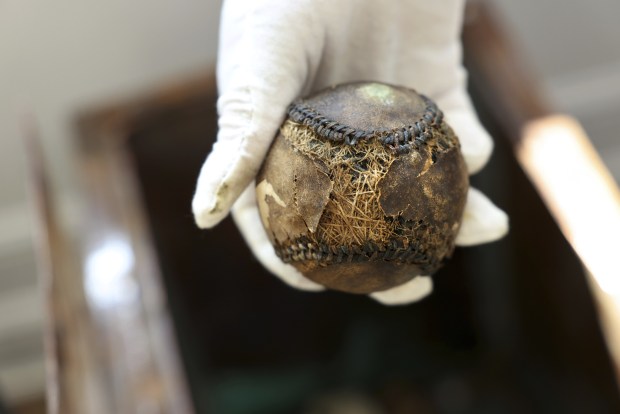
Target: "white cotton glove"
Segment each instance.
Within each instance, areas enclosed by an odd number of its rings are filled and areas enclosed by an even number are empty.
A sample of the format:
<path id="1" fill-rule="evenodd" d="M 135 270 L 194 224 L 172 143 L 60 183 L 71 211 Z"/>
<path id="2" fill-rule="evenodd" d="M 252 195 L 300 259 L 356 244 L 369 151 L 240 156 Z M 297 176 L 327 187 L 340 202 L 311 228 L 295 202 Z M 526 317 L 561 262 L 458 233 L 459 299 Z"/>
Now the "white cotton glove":
<path id="1" fill-rule="evenodd" d="M 478 171 L 485 165 L 492 151 L 492 141 L 477 119 L 465 89 L 466 74 L 461 64 L 460 34 L 465 0 L 387 0 L 290 0 L 227 0 L 223 6 L 217 71 L 219 126 L 217 141 L 201 170 L 192 206 L 198 227 L 207 228 L 217 225 L 232 208 L 234 218 L 246 241 L 262 264 L 289 285 L 303 290 L 320 290 L 324 288 L 305 278 L 292 266 L 279 261 L 259 220 L 253 181 L 292 101 L 331 85 L 354 81 L 379 81 L 413 88 L 433 99 L 444 112 L 445 118 L 459 136 L 464 157 L 470 174 Z M 470 188 L 461 229 L 456 241 L 458 245 L 471 245 L 493 241 L 503 236 L 508 230 L 508 217 L 477 190 Z M 404 304 L 418 300 L 432 291 L 431 277 L 421 276 L 401 286 L 369 295 L 384 304 Z"/>

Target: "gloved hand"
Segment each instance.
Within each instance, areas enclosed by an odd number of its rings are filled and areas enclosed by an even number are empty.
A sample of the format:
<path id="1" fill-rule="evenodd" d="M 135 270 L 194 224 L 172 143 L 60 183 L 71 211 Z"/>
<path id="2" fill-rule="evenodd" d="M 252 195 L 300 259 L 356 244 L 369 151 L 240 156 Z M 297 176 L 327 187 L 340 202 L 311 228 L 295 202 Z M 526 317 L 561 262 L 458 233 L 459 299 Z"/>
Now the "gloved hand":
<path id="1" fill-rule="evenodd" d="M 227 0 L 223 6 L 217 69 L 219 126 L 217 141 L 201 170 L 192 206 L 196 222 L 202 228 L 215 227 L 232 209 L 234 218 L 248 244 L 264 266 L 291 286 L 306 290 L 320 290 L 324 288 L 306 278 L 293 267 L 280 261 L 269 241 L 259 219 L 253 181 L 286 113 L 287 106 L 297 98 L 331 85 L 358 80 L 374 80 L 413 88 L 433 99 L 443 111 L 446 119 L 460 139 L 463 153 L 470 174 L 477 172 L 485 165 L 492 151 L 492 141 L 477 119 L 465 89 L 466 74 L 461 64 L 460 32 L 465 0 L 418 0 L 396 1 L 358 0 L 299 0 L 286 2 L 274 0 Z M 508 217 L 477 190 L 470 188 L 461 229 L 455 243 L 462 246 L 490 242 L 503 236 L 508 230 Z M 431 277 L 419 276 L 402 286 L 369 295 L 384 304 L 401 304 L 418 300 L 432 291 Z"/>

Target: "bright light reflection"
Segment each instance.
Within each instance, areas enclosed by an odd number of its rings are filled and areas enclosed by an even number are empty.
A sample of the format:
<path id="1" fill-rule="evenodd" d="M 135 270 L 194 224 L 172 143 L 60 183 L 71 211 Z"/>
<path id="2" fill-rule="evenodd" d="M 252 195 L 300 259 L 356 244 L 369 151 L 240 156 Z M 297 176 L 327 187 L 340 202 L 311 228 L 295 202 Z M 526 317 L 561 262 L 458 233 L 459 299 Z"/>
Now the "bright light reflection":
<path id="1" fill-rule="evenodd" d="M 138 288 L 131 275 L 134 265 L 134 258 L 132 248 L 125 238 L 118 236 L 111 236 L 90 252 L 86 259 L 85 266 L 85 288 L 87 297 L 92 304 L 98 307 L 110 307 L 133 301 L 138 293 Z"/>
<path id="2" fill-rule="evenodd" d="M 526 126 L 523 144 L 518 153 L 519 158 L 537 187 L 546 203 L 554 215 L 565 235 L 602 290 L 620 301 L 620 263 L 618 250 L 620 233 L 620 195 L 617 185 L 587 138 L 579 124 L 571 118 L 563 116 L 555 116 L 532 122 Z"/>

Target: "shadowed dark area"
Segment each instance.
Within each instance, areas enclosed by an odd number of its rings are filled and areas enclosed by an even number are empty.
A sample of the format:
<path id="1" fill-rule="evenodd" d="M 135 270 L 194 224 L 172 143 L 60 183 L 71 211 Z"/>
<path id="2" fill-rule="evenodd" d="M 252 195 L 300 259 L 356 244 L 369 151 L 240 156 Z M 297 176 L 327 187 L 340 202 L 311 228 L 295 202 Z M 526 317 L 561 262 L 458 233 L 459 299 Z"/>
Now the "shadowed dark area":
<path id="1" fill-rule="evenodd" d="M 620 413 L 617 387 L 580 264 L 527 179 L 517 165 L 503 130 L 481 101 L 477 103 L 484 122 L 496 140 L 496 149 L 490 164 L 471 181 L 511 216 L 511 235 L 497 243 L 469 248 L 458 248 L 449 264 L 435 275 L 435 293 L 418 304 L 402 307 L 385 307 L 365 297 L 334 292 L 310 293 L 293 290 L 266 272 L 252 256 L 229 217 L 213 230 L 200 231 L 193 223 L 190 204 L 197 174 L 217 132 L 214 87 L 180 105 L 143 112 L 132 127 L 129 143 L 170 301 L 187 375 L 198 412 L 229 413 L 302 413 L 326 395 L 364 395 L 388 413 Z"/>

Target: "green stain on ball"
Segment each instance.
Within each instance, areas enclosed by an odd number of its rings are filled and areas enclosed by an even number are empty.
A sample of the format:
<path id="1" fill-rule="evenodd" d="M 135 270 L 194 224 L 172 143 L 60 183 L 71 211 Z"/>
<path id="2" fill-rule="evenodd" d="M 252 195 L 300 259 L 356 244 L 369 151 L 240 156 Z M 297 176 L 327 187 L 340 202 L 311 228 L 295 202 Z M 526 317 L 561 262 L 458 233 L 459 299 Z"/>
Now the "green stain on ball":
<path id="1" fill-rule="evenodd" d="M 370 83 L 361 87 L 358 92 L 362 95 L 367 99 L 383 105 L 390 105 L 394 104 L 394 88 L 390 86 L 384 84 L 374 83 Z"/>

